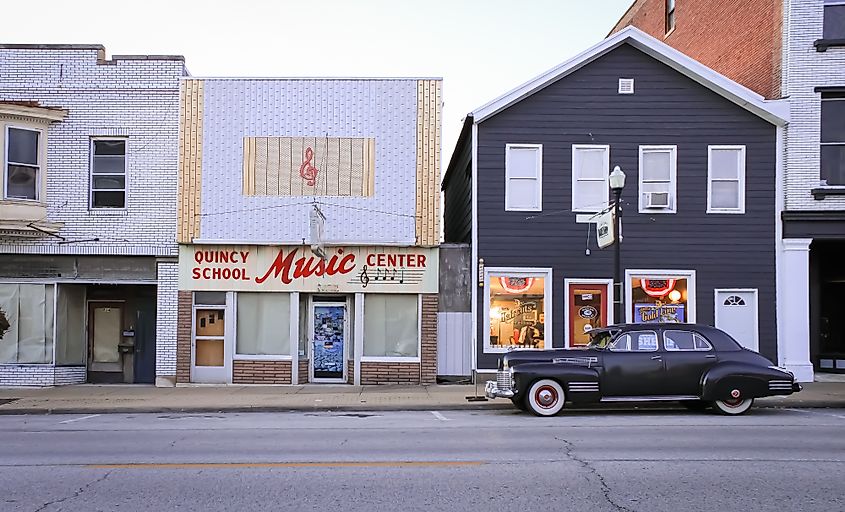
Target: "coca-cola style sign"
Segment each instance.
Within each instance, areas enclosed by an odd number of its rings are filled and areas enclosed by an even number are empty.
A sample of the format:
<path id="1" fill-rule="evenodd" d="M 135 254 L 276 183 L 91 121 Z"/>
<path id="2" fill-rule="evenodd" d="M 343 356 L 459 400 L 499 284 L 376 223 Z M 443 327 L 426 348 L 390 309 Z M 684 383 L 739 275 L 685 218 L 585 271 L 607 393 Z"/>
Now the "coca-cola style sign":
<path id="1" fill-rule="evenodd" d="M 313 254 L 309 246 L 250 246 L 188 245 L 180 246 L 179 265 L 180 269 L 179 286 L 180 290 L 211 291 L 286 291 L 338 293 L 438 293 L 438 249 L 410 247 L 326 247 L 324 259 Z"/>

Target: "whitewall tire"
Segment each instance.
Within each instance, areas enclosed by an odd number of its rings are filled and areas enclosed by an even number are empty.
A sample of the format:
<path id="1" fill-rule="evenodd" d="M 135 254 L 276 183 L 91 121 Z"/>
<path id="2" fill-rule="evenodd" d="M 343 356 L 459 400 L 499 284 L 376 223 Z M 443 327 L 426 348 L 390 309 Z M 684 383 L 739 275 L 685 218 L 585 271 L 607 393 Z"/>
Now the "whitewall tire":
<path id="1" fill-rule="evenodd" d="M 740 399 L 716 400 L 713 402 L 715 411 L 725 415 L 738 415 L 746 413 L 752 406 L 754 402 L 753 398 L 748 399 Z"/>
<path id="2" fill-rule="evenodd" d="M 556 381 L 549 379 L 542 379 L 535 382 L 530 388 L 526 397 L 526 403 L 529 411 L 538 416 L 553 416 L 561 411 L 565 402 L 565 395 L 562 386 Z"/>

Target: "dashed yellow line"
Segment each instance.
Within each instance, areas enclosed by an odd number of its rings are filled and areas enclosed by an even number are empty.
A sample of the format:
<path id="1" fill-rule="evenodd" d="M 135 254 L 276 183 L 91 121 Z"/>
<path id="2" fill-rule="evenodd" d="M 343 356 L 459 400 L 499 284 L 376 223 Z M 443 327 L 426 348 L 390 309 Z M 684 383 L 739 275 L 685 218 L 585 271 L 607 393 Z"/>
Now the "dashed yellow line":
<path id="1" fill-rule="evenodd" d="M 98 464 L 86 465 L 87 468 L 96 469 L 227 469 L 260 468 L 312 468 L 379 467 L 445 467 L 478 466 L 487 463 L 482 461 L 375 461 L 369 462 L 361 461 L 359 462 L 290 462 L 268 463 L 143 463 L 121 464 Z"/>

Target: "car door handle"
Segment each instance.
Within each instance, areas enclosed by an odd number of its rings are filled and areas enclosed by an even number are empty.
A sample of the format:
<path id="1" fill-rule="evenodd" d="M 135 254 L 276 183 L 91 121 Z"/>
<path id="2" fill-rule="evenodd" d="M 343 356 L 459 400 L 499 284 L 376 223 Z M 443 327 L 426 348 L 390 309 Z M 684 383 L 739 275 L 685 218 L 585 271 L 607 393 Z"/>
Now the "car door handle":
<path id="1" fill-rule="evenodd" d="M 712 355 L 712 354 L 710 355 L 706 355 L 705 358 L 708 359 L 716 359 L 716 355 Z"/>
<path id="2" fill-rule="evenodd" d="M 662 356 L 660 355 L 656 355 L 651 357 L 651 360 L 658 360 L 662 359 Z"/>

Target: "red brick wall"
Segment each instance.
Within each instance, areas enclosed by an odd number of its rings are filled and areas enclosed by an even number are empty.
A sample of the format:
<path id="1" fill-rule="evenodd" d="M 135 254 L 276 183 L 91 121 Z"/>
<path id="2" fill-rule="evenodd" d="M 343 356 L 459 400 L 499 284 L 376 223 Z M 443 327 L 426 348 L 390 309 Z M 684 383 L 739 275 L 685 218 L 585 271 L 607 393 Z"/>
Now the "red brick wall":
<path id="1" fill-rule="evenodd" d="M 354 360 L 348 360 L 346 365 L 347 369 L 347 383 L 350 384 L 354 384 Z"/>
<path id="2" fill-rule="evenodd" d="M 665 36 L 665 0 L 637 0 L 619 21 L 610 33 L 616 32 L 629 25 L 633 25 L 731 79 L 770 99 L 780 97 L 781 50 L 781 30 L 783 15 L 782 0 L 750 0 L 736 1 L 714 0 L 676 1 L 675 16 L 675 31 Z"/>
<path id="3" fill-rule="evenodd" d="M 361 384 L 366 385 L 389 384 L 418 384 L 420 381 L 420 363 L 414 363 L 362 362 L 361 363 Z"/>
<path id="4" fill-rule="evenodd" d="M 291 384 L 291 361 L 272 361 L 250 360 L 233 360 L 233 383 L 238 384 Z"/>
<path id="5" fill-rule="evenodd" d="M 437 366 L 437 324 L 438 296 L 435 294 L 422 295 L 421 358 L 421 380 L 420 384 L 432 384 L 436 382 Z"/>
<path id="6" fill-rule="evenodd" d="M 300 359 L 298 369 L 298 384 L 304 384 L 308 383 L 309 370 L 309 366 L 310 360 L 304 360 Z"/>
<path id="7" fill-rule="evenodd" d="M 188 291 L 178 291 L 177 320 L 177 358 L 176 383 L 190 383 L 191 347 L 192 319 L 192 292 Z"/>

